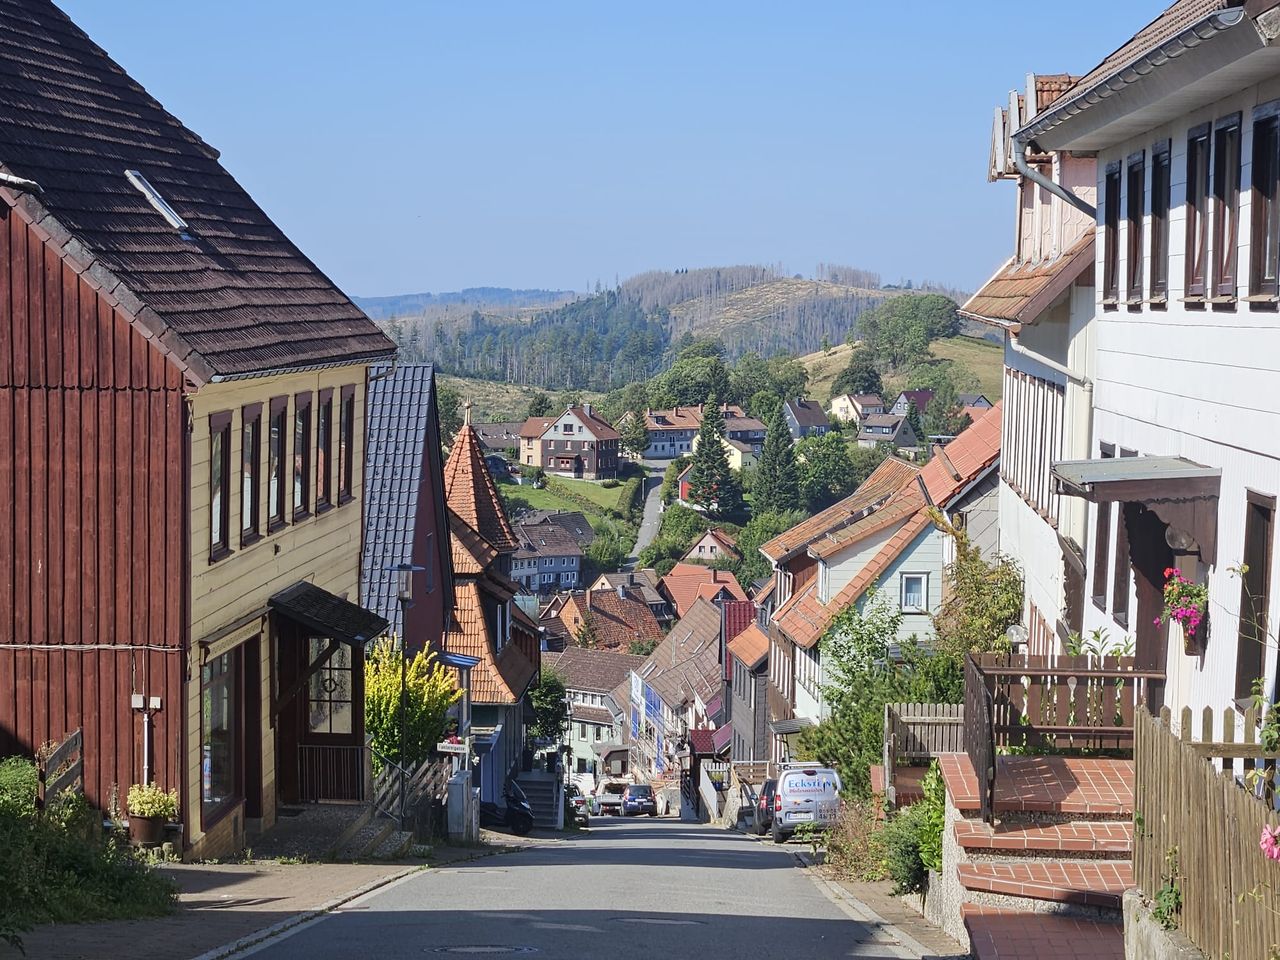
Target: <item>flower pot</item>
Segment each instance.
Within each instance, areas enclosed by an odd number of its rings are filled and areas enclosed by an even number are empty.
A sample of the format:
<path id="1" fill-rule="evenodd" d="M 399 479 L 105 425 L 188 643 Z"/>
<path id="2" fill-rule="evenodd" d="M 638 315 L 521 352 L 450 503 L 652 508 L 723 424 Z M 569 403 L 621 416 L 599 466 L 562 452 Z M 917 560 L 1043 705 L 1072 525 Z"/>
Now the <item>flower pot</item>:
<path id="1" fill-rule="evenodd" d="M 132 842 L 140 846 L 155 845 L 163 841 L 166 822 L 165 817 L 141 817 L 129 814 L 129 831 Z"/>

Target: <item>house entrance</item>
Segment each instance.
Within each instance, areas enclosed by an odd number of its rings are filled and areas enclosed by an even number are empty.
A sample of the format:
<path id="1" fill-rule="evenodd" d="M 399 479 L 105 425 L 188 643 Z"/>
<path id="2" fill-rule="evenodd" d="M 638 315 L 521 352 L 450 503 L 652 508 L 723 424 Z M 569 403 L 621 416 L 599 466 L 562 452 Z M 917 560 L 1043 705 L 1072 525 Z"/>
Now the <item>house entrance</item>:
<path id="1" fill-rule="evenodd" d="M 1175 556 L 1165 540 L 1168 527 L 1154 512 L 1139 503 L 1127 502 L 1123 504 L 1122 518 L 1126 528 L 1129 546 L 1129 557 L 1135 580 L 1137 603 L 1135 631 L 1135 666 L 1141 670 L 1165 671 L 1167 662 L 1168 622 L 1163 616 L 1165 570 L 1175 565 Z M 1157 713 L 1164 704 L 1165 681 L 1152 679 L 1147 685 L 1149 710 Z"/>

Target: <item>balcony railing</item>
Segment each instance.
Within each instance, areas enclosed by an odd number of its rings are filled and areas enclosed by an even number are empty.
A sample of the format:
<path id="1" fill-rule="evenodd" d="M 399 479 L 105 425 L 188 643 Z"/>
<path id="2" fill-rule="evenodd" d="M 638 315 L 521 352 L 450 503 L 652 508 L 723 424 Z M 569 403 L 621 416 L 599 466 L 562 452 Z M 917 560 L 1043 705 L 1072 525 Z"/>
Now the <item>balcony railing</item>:
<path id="1" fill-rule="evenodd" d="M 990 823 L 995 795 L 999 751 L 1027 753 L 1100 753 L 1132 755 L 1135 713 L 1146 704 L 1148 683 L 1165 679 L 1162 671 L 1137 669 L 1134 657 L 1052 656 L 970 654 L 965 666 L 964 745 L 978 779 L 982 817 Z"/>

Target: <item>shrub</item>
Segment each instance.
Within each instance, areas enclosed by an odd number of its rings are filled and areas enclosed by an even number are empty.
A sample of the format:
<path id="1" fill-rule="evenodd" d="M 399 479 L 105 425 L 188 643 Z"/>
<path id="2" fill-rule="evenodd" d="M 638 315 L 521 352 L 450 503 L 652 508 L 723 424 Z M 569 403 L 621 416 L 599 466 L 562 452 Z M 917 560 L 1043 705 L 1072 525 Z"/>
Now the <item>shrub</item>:
<path id="1" fill-rule="evenodd" d="M 366 728 L 377 751 L 391 762 L 414 762 L 424 759 L 439 741 L 444 731 L 447 709 L 462 696 L 447 668 L 438 662 L 433 654 L 418 653 L 411 658 L 406 657 L 393 638 L 388 637 L 371 644 L 365 660 L 365 700 Z M 404 673 L 406 716 L 406 757 L 403 761 L 400 753 L 401 683 L 402 669 Z"/>
<path id="2" fill-rule="evenodd" d="M 617 479 L 607 478 L 600 482 L 600 486 L 605 489 L 614 489 L 621 485 Z"/>
<path id="3" fill-rule="evenodd" d="M 176 790 L 165 792 L 153 781 L 151 784 L 133 784 L 129 789 L 127 796 L 127 808 L 130 815 L 142 818 L 162 818 L 166 820 L 172 820 L 176 818 L 178 810 L 178 795 Z"/>
<path id="4" fill-rule="evenodd" d="M 841 879 L 860 881 L 884 880 L 884 857 L 881 838 L 882 826 L 877 817 L 878 800 L 845 800 L 836 821 L 826 834 L 826 865 Z"/>
<path id="5" fill-rule="evenodd" d="M 942 838 L 945 825 L 945 785 L 940 773 L 938 765 L 935 760 L 931 765 L 922 782 L 923 799 L 914 805 L 921 807 L 920 822 L 921 833 L 920 844 L 920 854 L 922 865 L 926 870 L 942 871 Z"/>
<path id="6" fill-rule="evenodd" d="M 0 813 L 6 812 L 21 816 L 34 816 L 38 783 L 37 768 L 34 762 L 24 757 L 15 756 L 0 760 Z"/>
<path id="7" fill-rule="evenodd" d="M 927 810 L 923 804 L 918 803 L 901 810 L 888 821 L 882 835 L 885 868 L 889 878 L 893 882 L 895 895 L 922 891 L 927 874 L 922 857 L 922 838 L 926 831 Z"/>

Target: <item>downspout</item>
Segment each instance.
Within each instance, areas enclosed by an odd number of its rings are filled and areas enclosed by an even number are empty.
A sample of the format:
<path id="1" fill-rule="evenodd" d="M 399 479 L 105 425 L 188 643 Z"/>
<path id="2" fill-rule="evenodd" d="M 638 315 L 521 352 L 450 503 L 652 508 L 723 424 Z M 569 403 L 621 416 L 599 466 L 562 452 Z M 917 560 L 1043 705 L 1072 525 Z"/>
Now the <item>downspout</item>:
<path id="1" fill-rule="evenodd" d="M 1086 214 L 1092 219 L 1096 219 L 1097 213 L 1096 207 L 1090 204 L 1027 163 L 1025 155 L 1030 142 L 1021 140 L 1015 135 L 1012 140 L 1012 159 L 1019 174 L 1032 181 L 1060 199 Z"/>

